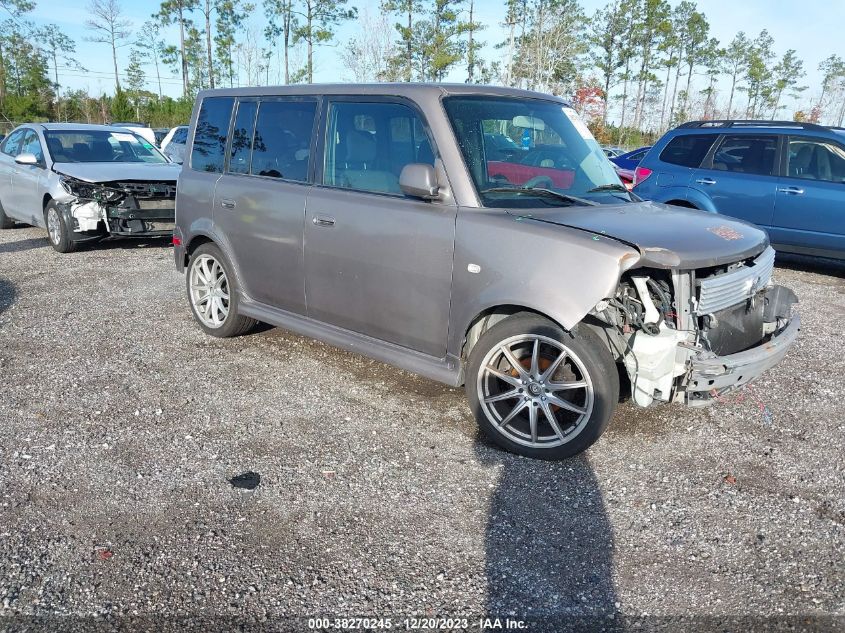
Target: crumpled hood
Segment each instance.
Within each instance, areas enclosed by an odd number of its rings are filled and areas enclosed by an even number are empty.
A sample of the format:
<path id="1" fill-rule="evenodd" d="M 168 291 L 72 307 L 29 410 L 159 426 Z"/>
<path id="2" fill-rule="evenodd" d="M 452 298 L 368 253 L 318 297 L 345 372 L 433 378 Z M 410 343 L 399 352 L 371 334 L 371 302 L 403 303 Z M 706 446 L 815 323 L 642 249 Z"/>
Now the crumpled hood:
<path id="1" fill-rule="evenodd" d="M 542 209 L 513 209 L 508 212 L 519 218 L 551 223 L 595 233 L 596 238 L 609 237 L 636 247 L 642 254 L 641 264 L 655 267 L 692 269 L 730 263 L 756 255 L 768 246 L 768 238 L 765 232 L 748 223 L 717 214 L 651 202 L 639 202 L 615 205 L 577 206 Z"/>
<path id="2" fill-rule="evenodd" d="M 128 180 L 147 181 L 177 181 L 182 166 L 171 163 L 127 163 L 115 162 L 113 163 L 54 163 L 53 168 L 57 173 L 67 175 L 86 182 L 97 183 Z"/>

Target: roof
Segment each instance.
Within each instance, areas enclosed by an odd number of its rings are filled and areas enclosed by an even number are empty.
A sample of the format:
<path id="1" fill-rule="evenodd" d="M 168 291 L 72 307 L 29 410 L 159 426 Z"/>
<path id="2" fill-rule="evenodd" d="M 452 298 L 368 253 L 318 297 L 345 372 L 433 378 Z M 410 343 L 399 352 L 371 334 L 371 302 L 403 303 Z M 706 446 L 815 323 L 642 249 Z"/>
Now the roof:
<path id="1" fill-rule="evenodd" d="M 120 126 L 77 123 L 50 122 L 46 123 L 38 123 L 26 124 L 30 126 L 41 126 L 41 129 L 53 131 L 112 131 L 125 132 L 126 128 Z"/>
<path id="2" fill-rule="evenodd" d="M 768 120 L 699 120 L 686 122 L 677 126 L 674 130 L 689 130 L 696 133 L 707 132 L 721 133 L 729 129 L 731 134 L 741 131 L 754 133 L 762 129 L 793 130 L 808 130 L 825 132 L 837 130 L 832 127 L 809 122 Z"/>
<path id="3" fill-rule="evenodd" d="M 563 98 L 543 93 L 507 87 L 457 83 L 422 83 L 406 82 L 388 83 L 348 83 L 302 84 L 275 86 L 228 88 L 200 91 L 198 98 L 213 96 L 259 96 L 282 95 L 366 95 L 401 96 L 409 98 L 436 95 L 476 95 L 539 98 L 567 103 Z"/>

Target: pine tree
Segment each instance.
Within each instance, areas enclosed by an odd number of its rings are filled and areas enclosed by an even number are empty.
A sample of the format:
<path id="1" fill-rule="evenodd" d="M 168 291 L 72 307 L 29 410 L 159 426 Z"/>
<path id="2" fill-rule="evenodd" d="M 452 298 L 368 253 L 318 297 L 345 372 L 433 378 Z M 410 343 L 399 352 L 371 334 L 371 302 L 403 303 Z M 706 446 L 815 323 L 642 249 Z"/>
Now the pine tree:
<path id="1" fill-rule="evenodd" d="M 88 10 L 92 17 L 86 20 L 86 27 L 95 33 L 86 39 L 92 42 L 109 44 L 112 52 L 116 90 L 120 90 L 120 84 L 118 68 L 117 49 L 131 43 L 128 39 L 131 33 L 132 22 L 123 17 L 122 10 L 117 0 L 91 0 Z"/>
<path id="2" fill-rule="evenodd" d="M 313 65 L 314 47 L 331 42 L 334 36 L 334 28 L 342 22 L 356 18 L 357 9 L 353 7 L 347 7 L 347 0 L 299 0 L 294 12 L 302 19 L 293 31 L 294 43 L 301 41 L 306 42 L 307 48 L 306 75 L 308 83 L 313 83 Z"/>

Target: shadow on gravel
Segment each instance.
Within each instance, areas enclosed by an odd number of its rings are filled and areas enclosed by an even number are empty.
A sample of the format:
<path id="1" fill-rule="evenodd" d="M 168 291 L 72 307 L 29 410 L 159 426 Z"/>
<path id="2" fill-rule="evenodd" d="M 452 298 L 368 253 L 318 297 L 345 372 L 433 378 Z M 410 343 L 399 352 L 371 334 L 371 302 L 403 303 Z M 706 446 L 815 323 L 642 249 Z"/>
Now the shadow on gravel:
<path id="1" fill-rule="evenodd" d="M 117 249 L 130 250 L 148 248 L 166 248 L 172 246 L 172 238 L 168 237 L 160 237 L 158 238 L 123 238 L 107 239 L 85 246 L 84 249 L 92 251 L 105 250 L 113 250 Z"/>
<path id="2" fill-rule="evenodd" d="M 14 284 L 6 279 L 0 277 L 0 314 L 7 310 L 14 302 L 16 295 L 16 290 Z"/>
<path id="3" fill-rule="evenodd" d="M 45 232 L 45 237 L 41 238 L 29 238 L 17 241 L 0 244 L 0 253 L 22 252 L 39 248 L 50 247 Z"/>
<path id="4" fill-rule="evenodd" d="M 845 260 L 840 260 L 821 258 L 792 254 L 778 253 L 776 259 L 776 266 L 802 272 L 808 272 L 845 278 Z"/>
<path id="5" fill-rule="evenodd" d="M 518 618 L 532 623 L 528 630 L 581 631 L 621 631 L 621 623 L 615 617 L 618 612 L 613 581 L 613 535 L 597 480 L 586 457 L 580 457 L 557 463 L 516 457 L 480 442 L 477 451 L 482 461 L 500 461 L 503 466 L 496 490 L 492 495 L 486 535 L 486 572 L 488 583 L 486 611 L 489 617 Z"/>

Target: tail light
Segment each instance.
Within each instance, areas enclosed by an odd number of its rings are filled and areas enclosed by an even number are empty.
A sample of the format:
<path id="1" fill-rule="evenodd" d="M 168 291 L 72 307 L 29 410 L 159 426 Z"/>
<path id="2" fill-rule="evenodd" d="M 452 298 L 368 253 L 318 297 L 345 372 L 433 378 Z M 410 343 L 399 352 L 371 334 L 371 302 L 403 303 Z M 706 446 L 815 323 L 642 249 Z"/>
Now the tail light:
<path id="1" fill-rule="evenodd" d="M 175 246 L 181 246 L 182 242 L 181 237 L 175 236 L 175 234 L 172 238 L 172 245 Z"/>
<path id="2" fill-rule="evenodd" d="M 633 184 L 635 186 L 645 181 L 653 172 L 653 171 L 648 168 L 637 166 L 634 173 Z"/>

